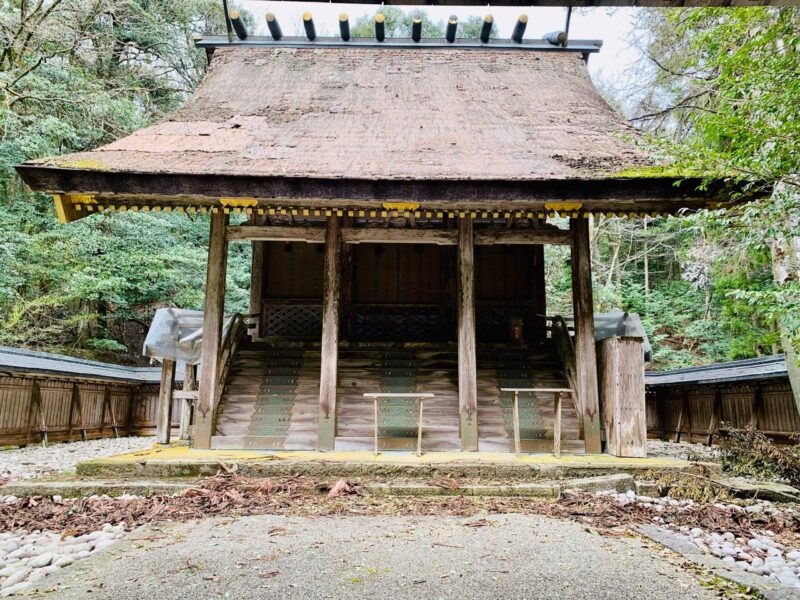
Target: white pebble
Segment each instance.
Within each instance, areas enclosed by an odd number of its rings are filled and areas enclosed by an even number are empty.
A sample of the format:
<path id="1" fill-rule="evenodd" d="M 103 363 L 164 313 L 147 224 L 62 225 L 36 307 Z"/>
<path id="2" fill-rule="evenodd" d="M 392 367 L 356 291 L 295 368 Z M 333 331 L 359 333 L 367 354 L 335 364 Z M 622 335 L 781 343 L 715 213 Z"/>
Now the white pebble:
<path id="1" fill-rule="evenodd" d="M 5 597 L 10 596 L 28 589 L 32 586 L 32 583 L 25 581 L 8 587 L 4 587 L 0 592 L 0 596 Z"/>
<path id="2" fill-rule="evenodd" d="M 36 568 L 45 567 L 51 563 L 56 556 L 51 552 L 46 552 L 37 556 L 33 557 L 29 564 L 32 568 Z"/>

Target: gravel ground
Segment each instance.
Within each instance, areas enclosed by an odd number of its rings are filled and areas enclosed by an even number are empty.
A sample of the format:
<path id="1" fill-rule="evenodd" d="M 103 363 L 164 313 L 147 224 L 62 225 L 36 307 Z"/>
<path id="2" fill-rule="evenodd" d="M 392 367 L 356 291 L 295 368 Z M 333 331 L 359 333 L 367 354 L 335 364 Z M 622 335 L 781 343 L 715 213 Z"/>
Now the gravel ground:
<path id="1" fill-rule="evenodd" d="M 638 538 L 597 536 L 576 523 L 523 515 L 493 515 L 485 518 L 423 517 L 336 517 L 314 518 L 266 516 L 208 519 L 198 522 L 141 528 L 107 550 L 43 581 L 33 597 L 138 599 L 170 599 L 186 596 L 202 598 L 353 598 L 357 597 L 426 598 L 637 598 L 660 599 L 716 597 L 691 575 L 665 559 Z"/>
<path id="2" fill-rule="evenodd" d="M 648 457 L 669 457 L 686 460 L 693 460 L 712 461 L 716 460 L 718 452 L 716 448 L 711 447 L 701 444 L 684 442 L 678 443 L 653 440 L 648 440 L 647 445 L 647 451 Z"/>
<path id="3" fill-rule="evenodd" d="M 0 479 L 25 479 L 56 474 L 65 470 L 73 470 L 78 462 L 91 459 L 136 451 L 151 448 L 154 443 L 154 437 L 123 437 L 118 439 L 110 438 L 66 443 L 52 444 L 45 448 L 39 445 L 29 445 L 23 448 L 17 448 L 0 451 Z"/>

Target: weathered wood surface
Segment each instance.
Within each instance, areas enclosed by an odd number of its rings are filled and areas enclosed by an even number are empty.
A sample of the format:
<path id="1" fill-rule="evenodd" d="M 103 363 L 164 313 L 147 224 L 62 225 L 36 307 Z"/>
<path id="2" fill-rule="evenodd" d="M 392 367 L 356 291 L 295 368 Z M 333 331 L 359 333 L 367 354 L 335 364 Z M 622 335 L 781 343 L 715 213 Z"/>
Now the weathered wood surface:
<path id="1" fill-rule="evenodd" d="M 531 274 L 533 298 L 531 309 L 531 317 L 533 321 L 533 342 L 537 344 L 545 344 L 547 336 L 547 324 L 546 319 L 547 311 L 546 288 L 545 261 L 544 245 L 535 245 L 531 248 L 532 258 L 532 270 Z"/>
<path id="2" fill-rule="evenodd" d="M 647 431 L 642 340 L 638 338 L 622 337 L 612 337 L 598 343 L 598 367 L 600 399 L 606 435 L 606 452 L 614 456 L 633 458 L 646 458 Z"/>
<path id="3" fill-rule="evenodd" d="M 339 218 L 333 217 L 328 219 L 325 246 L 323 290 L 321 355 L 322 359 L 319 395 L 319 431 L 318 450 L 334 450 L 336 430 L 338 342 L 339 338 L 340 297 L 341 235 Z"/>
<path id="4" fill-rule="evenodd" d="M 434 229 L 396 228 L 346 228 L 342 230 L 342 239 L 345 244 L 375 243 L 402 244 L 428 244 L 454 246 L 458 244 L 458 236 L 456 230 Z"/>
<path id="5" fill-rule="evenodd" d="M 292 242 L 325 243 L 326 229 L 319 227 L 290 226 L 254 225 L 240 225 L 238 226 L 227 226 L 226 231 L 226 238 L 230 241 L 241 241 L 245 240 L 260 241 L 277 241 Z"/>
<path id="6" fill-rule="evenodd" d="M 458 223 L 458 241 L 457 274 L 458 286 L 457 297 L 458 351 L 459 375 L 458 379 L 460 428 L 462 445 L 462 450 L 478 451 L 477 379 L 476 370 L 475 284 L 475 269 L 473 223 L 468 219 L 460 219 Z"/>
<path id="7" fill-rule="evenodd" d="M 373 439 L 374 409 L 371 400 L 364 398 L 363 393 L 385 393 L 394 392 L 409 393 L 422 392 L 433 393 L 435 397 L 425 400 L 422 444 L 426 451 L 455 451 L 460 450 L 457 375 L 457 355 L 452 345 L 411 350 L 386 346 L 341 349 L 339 374 L 339 409 L 336 448 L 341 450 L 358 449 L 372 449 Z M 410 450 L 416 447 L 414 438 L 392 444 L 379 438 L 379 449 L 402 448 Z"/>
<path id="8" fill-rule="evenodd" d="M 544 244 L 559 245 L 570 245 L 572 238 L 572 233 L 567 230 L 561 230 L 554 228 L 526 229 L 507 229 L 475 230 L 474 243 L 478 245 L 540 245 Z"/>
<path id="9" fill-rule="evenodd" d="M 317 441 L 320 359 L 319 347 L 312 344 L 295 345 L 275 343 L 246 343 L 237 355 L 220 405 L 216 432 L 212 442 L 214 448 L 264 448 L 315 449 Z M 415 348 L 406 348 L 385 344 L 357 344 L 340 347 L 338 361 L 336 450 L 371 450 L 374 446 L 374 406 L 364 393 L 417 392 L 433 393 L 435 397 L 425 400 L 422 443 L 425 451 L 451 451 L 460 450 L 457 348 L 454 344 L 422 344 Z M 477 374 L 480 447 L 496 451 L 511 451 L 513 437 L 499 390 L 498 372 L 512 378 L 526 377 L 525 383 L 545 388 L 562 388 L 566 383 L 557 357 L 551 348 L 532 352 L 509 347 L 504 348 L 523 355 L 522 375 L 515 371 L 517 365 L 498 358 L 498 348 L 481 350 Z M 536 409 L 540 418 L 541 440 L 521 439 L 522 451 L 552 452 L 555 433 L 553 394 L 542 393 L 535 396 Z M 583 444 L 579 437 L 579 420 L 570 402 L 565 402 L 562 423 L 565 450 L 582 451 Z M 380 449 L 416 449 L 416 439 L 379 439 Z M 286 429 L 280 434 L 279 427 L 284 417 Z"/>
<path id="10" fill-rule="evenodd" d="M 383 227 L 366 227 L 362 228 L 344 227 L 340 230 L 342 242 L 346 244 L 378 243 L 383 244 L 430 244 L 448 246 L 455 246 L 459 243 L 457 230 Z M 227 239 L 231 241 L 241 240 L 325 243 L 325 229 L 320 227 L 261 225 L 241 225 L 227 227 Z M 572 237 L 571 231 L 554 228 L 475 230 L 474 242 L 477 245 L 513 245 L 570 244 Z"/>
<path id="11" fill-rule="evenodd" d="M 598 455 L 601 451 L 601 439 L 597 369 L 596 359 L 593 299 L 589 231 L 589 220 L 582 217 L 570 219 L 570 227 L 574 237 L 572 248 L 572 285 L 574 316 L 576 362 L 577 372 L 577 394 L 580 398 L 578 403 L 583 412 L 584 432 L 587 453 Z"/>
<path id="12" fill-rule="evenodd" d="M 171 433 L 171 417 L 173 405 L 173 390 L 175 382 L 175 372 L 176 364 L 174 360 L 164 359 L 162 365 L 162 377 L 160 387 L 158 416 L 156 438 L 156 443 L 163 444 L 169 444 Z"/>
<path id="13" fill-rule="evenodd" d="M 157 384 L 127 384 L 114 380 L 109 381 L 75 382 L 49 375 L 36 378 L 0 376 L 0 445 L 40 443 L 42 438 L 41 432 L 46 429 L 48 443 L 81 440 L 81 431 L 85 432 L 86 440 L 114 436 L 112 412 L 116 420 L 118 431 L 123 434 L 154 434 L 156 426 L 159 388 Z M 35 385 L 38 389 L 39 404 L 32 403 Z M 173 425 L 177 425 L 179 415 L 174 410 L 172 418 Z M 79 404 L 83 416 L 82 431 L 77 407 Z"/>
<path id="14" fill-rule="evenodd" d="M 227 259 L 227 244 L 225 234 L 228 216 L 221 211 L 211 215 L 208 257 L 201 361 L 202 366 L 199 384 L 199 397 L 195 415 L 194 447 L 210 449 L 219 376 L 219 355 L 222 335 Z"/>
<path id="15" fill-rule="evenodd" d="M 563 389 L 568 387 L 558 356 L 553 346 L 530 350 L 509 347 L 478 350 L 478 387 L 480 448 L 485 451 L 514 452 L 513 433 L 512 396 L 510 392 L 500 392 L 501 388 L 521 387 L 528 388 Z M 555 433 L 555 410 L 553 392 L 539 392 L 534 394 L 520 394 L 520 406 L 529 416 L 523 428 L 538 429 L 539 440 L 520 438 L 521 451 L 552 452 Z M 583 452 L 583 442 L 580 438 L 580 420 L 572 402 L 564 401 L 562 412 L 562 449 L 572 452 Z M 537 423 L 529 422 L 532 416 Z"/>
<path id="16" fill-rule="evenodd" d="M 753 427 L 782 442 L 789 441 L 790 436 L 800 431 L 800 421 L 788 379 L 784 376 L 780 379 L 730 382 L 715 384 L 683 384 L 672 386 L 661 386 L 647 393 L 647 428 L 649 436 L 675 440 L 679 429 L 681 441 L 708 442 L 709 424 L 713 421 L 719 423 L 711 434 L 716 437 L 722 425 L 739 428 Z M 718 403 L 718 420 L 714 414 L 714 406 Z"/>
<path id="17" fill-rule="evenodd" d="M 317 448 L 319 417 L 319 399 L 320 351 L 313 348 L 279 347 L 269 344 L 245 343 L 236 355 L 220 405 L 215 434 L 212 440 L 212 448 L 264 448 L 298 450 L 312 450 Z"/>
<path id="18" fill-rule="evenodd" d="M 259 338 L 263 336 L 263 332 L 264 324 L 262 316 L 262 306 L 264 294 L 264 272 L 265 254 L 267 250 L 267 246 L 266 242 L 258 241 L 252 241 L 251 275 L 249 305 L 249 313 L 258 316 L 255 322 L 255 327 L 250 330 L 251 337 Z"/>
<path id="19" fill-rule="evenodd" d="M 185 364 L 184 371 L 183 392 L 191 393 L 191 397 L 179 398 L 180 413 L 179 434 L 179 439 L 184 440 L 189 440 L 192 436 L 192 421 L 195 404 L 200 394 L 196 391 L 196 383 L 197 365 Z M 172 397 L 178 397 L 175 393 Z"/>

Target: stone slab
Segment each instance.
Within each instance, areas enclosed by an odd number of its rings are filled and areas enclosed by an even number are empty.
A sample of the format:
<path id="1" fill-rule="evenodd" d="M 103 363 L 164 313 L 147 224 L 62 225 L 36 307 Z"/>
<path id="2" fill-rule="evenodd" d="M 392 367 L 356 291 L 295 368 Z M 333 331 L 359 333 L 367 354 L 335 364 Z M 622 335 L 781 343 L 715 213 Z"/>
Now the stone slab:
<path id="1" fill-rule="evenodd" d="M 573 479 L 567 481 L 561 484 L 562 491 L 582 491 L 592 493 L 611 490 L 622 493 L 635 490 L 633 475 L 625 473 L 614 474 L 594 477 Z"/>
<path id="2" fill-rule="evenodd" d="M 50 496 L 57 495 L 68 498 L 88 497 L 94 495 L 107 495 L 113 497 L 125 495 L 150 496 L 157 494 L 180 494 L 192 487 L 189 483 L 183 482 L 148 481 L 100 481 L 96 480 L 64 481 L 29 480 L 12 482 L 0 487 L 0 494 L 20 497 L 37 496 Z"/>
<path id="3" fill-rule="evenodd" d="M 589 456 L 563 456 L 559 459 L 548 455 L 524 455 L 517 458 L 514 454 L 481 452 L 471 453 L 448 452 L 423 454 L 420 458 L 412 452 L 383 452 L 376 456 L 370 451 L 330 452 L 219 450 L 199 450 L 183 447 L 158 446 L 151 450 L 79 463 L 77 469 L 78 475 L 100 479 L 126 477 L 151 478 L 213 476 L 221 467 L 221 463 L 236 467 L 241 474 L 256 477 L 278 476 L 296 474 L 312 476 L 347 477 L 361 476 L 423 478 L 442 476 L 456 478 L 465 477 L 529 481 L 569 479 L 620 473 L 639 475 L 655 471 L 690 471 L 697 468 L 696 464 L 676 459 L 621 459 L 605 455 Z"/>
<path id="4" fill-rule="evenodd" d="M 494 496 L 517 497 L 544 497 L 555 498 L 559 497 L 560 489 L 558 484 L 525 483 L 506 485 L 467 485 L 455 487 L 440 486 L 417 483 L 405 483 L 391 484 L 379 483 L 377 484 L 367 484 L 364 488 L 366 492 L 373 495 L 388 496 Z"/>

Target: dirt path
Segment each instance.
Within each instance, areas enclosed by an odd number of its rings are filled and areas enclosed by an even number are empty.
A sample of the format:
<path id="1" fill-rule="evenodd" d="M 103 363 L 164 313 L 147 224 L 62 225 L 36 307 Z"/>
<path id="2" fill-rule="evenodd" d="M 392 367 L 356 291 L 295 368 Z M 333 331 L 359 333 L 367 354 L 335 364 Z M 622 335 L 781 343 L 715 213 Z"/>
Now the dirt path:
<path id="1" fill-rule="evenodd" d="M 530 515 L 495 515 L 484 517 L 298 517 L 260 516 L 206 519 L 196 522 L 146 526 L 110 548 L 46 580 L 33 597 L 134 599 L 215 598 L 346 598 L 363 597 L 420 598 L 676 598 L 715 598 L 715 593 L 702 587 L 694 577 L 659 555 L 638 538 L 598 536 L 577 523 Z"/>

